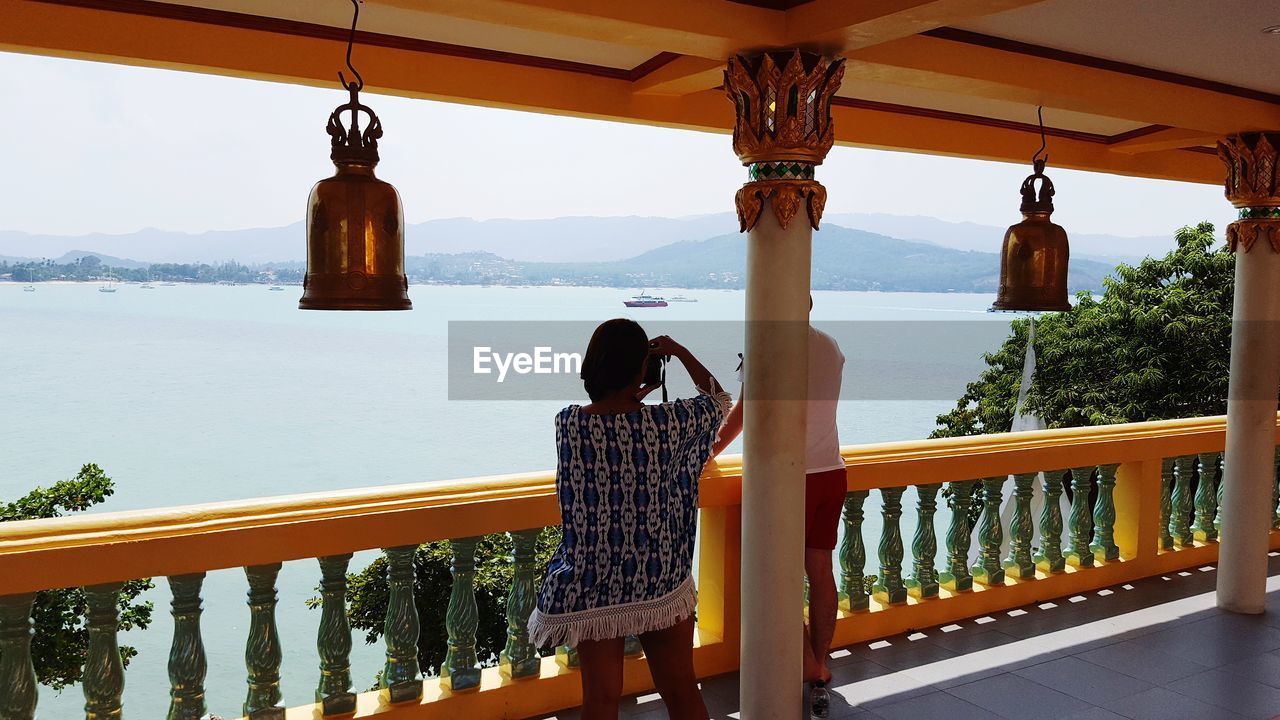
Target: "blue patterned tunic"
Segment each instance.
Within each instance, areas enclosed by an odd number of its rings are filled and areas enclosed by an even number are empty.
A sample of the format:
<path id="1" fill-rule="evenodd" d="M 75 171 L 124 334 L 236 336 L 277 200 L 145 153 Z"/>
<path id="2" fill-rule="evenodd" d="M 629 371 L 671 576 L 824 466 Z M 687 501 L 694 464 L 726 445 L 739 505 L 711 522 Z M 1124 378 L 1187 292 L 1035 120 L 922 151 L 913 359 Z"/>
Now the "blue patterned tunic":
<path id="1" fill-rule="evenodd" d="M 610 639 L 669 627 L 692 615 L 696 602 L 692 565 L 698 504 L 698 481 L 729 403 L 727 392 L 652 405 L 628 413 L 599 415 L 582 412 L 577 404 L 560 411 L 555 420 L 558 453 L 557 486 L 564 536 L 550 562 L 530 624 L 530 638 L 536 646 L 576 645 L 578 641 Z"/>

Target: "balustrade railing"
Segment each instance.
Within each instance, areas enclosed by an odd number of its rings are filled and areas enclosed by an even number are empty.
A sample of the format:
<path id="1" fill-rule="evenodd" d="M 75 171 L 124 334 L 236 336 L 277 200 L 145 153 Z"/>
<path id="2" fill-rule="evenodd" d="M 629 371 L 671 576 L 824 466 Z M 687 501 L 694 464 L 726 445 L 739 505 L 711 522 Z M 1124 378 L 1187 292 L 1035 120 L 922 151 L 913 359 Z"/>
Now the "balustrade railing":
<path id="1" fill-rule="evenodd" d="M 202 637 L 202 585 L 206 570 L 244 568 L 250 619 L 245 638 L 246 692 L 241 712 L 252 720 L 284 718 L 280 669 L 286 654 L 276 629 L 277 603 L 276 581 L 283 562 L 318 559 L 320 592 L 319 669 L 310 716 L 411 716 L 410 709 L 433 703 L 452 718 L 483 708 L 517 718 L 578 704 L 577 652 L 567 647 L 544 659 L 528 639 L 528 620 L 539 581 L 534 552 L 538 531 L 558 518 L 551 475 L 532 474 L 165 509 L 0 524 L 0 575 L 7 579 L 0 605 L 0 717 L 16 720 L 35 718 L 38 694 L 31 652 L 32 603 L 37 590 L 85 587 L 89 643 L 83 685 L 86 718 L 120 718 L 125 679 L 117 640 L 121 583 L 140 577 L 168 577 L 174 622 L 169 664 L 169 720 L 194 720 L 209 715 L 205 694 L 207 663 Z M 837 626 L 837 646 L 1214 561 L 1218 536 L 1232 532 L 1220 516 L 1222 417 L 845 448 L 849 479 L 839 556 L 842 617 Z M 703 478 L 696 667 L 702 675 L 734 670 L 738 664 L 741 468 L 728 457 Z M 353 552 L 384 547 L 389 593 L 384 629 L 386 659 L 378 692 L 353 692 L 346 576 Z M 418 662 L 419 616 L 414 600 L 414 557 L 421 542 L 449 541 L 452 584 L 446 615 L 447 650 L 439 678 L 424 678 Z M 509 537 L 514 574 L 507 601 L 507 637 L 494 668 L 482 668 L 476 651 L 478 616 L 474 579 L 478 539 L 496 532 Z M 915 487 L 910 555 L 907 559 L 902 530 L 904 491 Z M 863 538 L 868 499 L 879 500 L 882 525 L 879 538 Z M 628 669 L 626 690 L 647 689 L 648 674 Z M 1280 484 L 1273 484 L 1274 528 L 1280 528 Z M 874 581 L 867 574 L 868 539 L 877 549 Z M 1037 518 L 1032 515 L 1037 480 L 1045 502 Z M 627 638 L 627 657 L 643 654 L 637 638 Z M 1001 512 L 1007 494 L 1013 510 L 1006 525 Z M 1064 524 L 1064 482 L 1070 489 L 1070 508 Z M 938 566 L 939 532 L 946 555 Z"/>

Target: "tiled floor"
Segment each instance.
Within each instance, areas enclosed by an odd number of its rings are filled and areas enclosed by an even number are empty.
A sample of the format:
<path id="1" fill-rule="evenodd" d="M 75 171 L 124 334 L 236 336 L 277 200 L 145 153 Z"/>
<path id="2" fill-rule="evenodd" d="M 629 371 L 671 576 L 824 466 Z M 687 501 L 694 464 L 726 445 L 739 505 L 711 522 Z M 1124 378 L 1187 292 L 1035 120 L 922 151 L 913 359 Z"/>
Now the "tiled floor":
<path id="1" fill-rule="evenodd" d="M 865 720 L 1002 718 L 1006 720 L 1099 720 L 1121 718 L 1140 720 L 1221 720 L 1280 717 L 1280 558 L 1272 557 L 1267 615 L 1245 616 L 1219 612 L 1214 606 L 1215 569 L 1207 567 L 1102 590 L 833 651 L 831 665 L 835 677 L 831 717 Z M 738 685 L 736 673 L 704 680 L 703 693 L 713 718 L 738 718 Z M 622 717 L 637 720 L 658 720 L 667 716 L 656 693 L 625 699 Z M 578 720 L 577 711 L 568 711 L 545 719 Z"/>

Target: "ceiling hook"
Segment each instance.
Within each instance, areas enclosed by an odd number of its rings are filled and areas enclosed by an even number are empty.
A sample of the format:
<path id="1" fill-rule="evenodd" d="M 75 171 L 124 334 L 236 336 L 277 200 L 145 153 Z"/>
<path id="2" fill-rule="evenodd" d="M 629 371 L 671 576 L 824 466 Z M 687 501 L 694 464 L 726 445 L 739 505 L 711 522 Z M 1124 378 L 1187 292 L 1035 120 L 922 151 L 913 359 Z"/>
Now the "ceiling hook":
<path id="1" fill-rule="evenodd" d="M 1040 157 L 1047 147 L 1042 111 L 1044 106 L 1037 106 L 1037 116 L 1038 120 L 1040 137 L 1042 142 L 1040 147 L 1033 156 L 1032 160 L 1034 165 L 1040 162 L 1047 162 L 1048 158 L 1047 154 L 1042 161 Z"/>
<path id="2" fill-rule="evenodd" d="M 355 37 L 356 27 L 359 16 L 359 3 L 364 0 L 351 0 L 353 7 L 353 18 L 349 35 L 346 53 L 346 66 L 352 73 L 356 80 L 349 84 L 341 70 L 338 74 L 340 81 L 345 89 L 359 91 L 364 89 L 364 83 L 362 77 L 352 64 L 351 57 Z"/>

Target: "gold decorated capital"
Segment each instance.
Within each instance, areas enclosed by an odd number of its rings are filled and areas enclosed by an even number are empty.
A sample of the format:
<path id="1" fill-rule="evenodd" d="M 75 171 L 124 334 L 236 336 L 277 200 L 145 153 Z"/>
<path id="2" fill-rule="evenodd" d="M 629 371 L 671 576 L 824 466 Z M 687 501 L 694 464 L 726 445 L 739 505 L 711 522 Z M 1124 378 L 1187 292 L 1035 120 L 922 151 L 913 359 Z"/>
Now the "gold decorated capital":
<path id="1" fill-rule="evenodd" d="M 740 224 L 740 231 L 745 232 L 754 227 L 767 203 L 782 228 L 786 229 L 794 217 L 802 210 L 811 227 L 816 230 L 819 226 L 826 199 L 825 187 L 815 181 L 769 180 L 750 182 L 743 185 L 736 194 L 735 203 Z"/>
<path id="2" fill-rule="evenodd" d="M 824 160 L 835 140 L 830 105 L 844 75 L 843 59 L 832 59 L 813 53 L 796 50 L 730 58 L 725 74 L 724 89 L 736 107 L 733 148 L 748 171 L 748 182 L 737 192 L 736 205 L 742 231 L 750 230 L 756 224 L 764 207 L 768 206 L 784 229 L 802 209 L 810 225 L 817 230 L 826 200 L 826 191 L 815 179 L 815 167 Z"/>
<path id="3" fill-rule="evenodd" d="M 1239 249 L 1249 253 L 1260 237 L 1265 237 L 1273 251 L 1280 252 L 1280 169 L 1277 165 L 1280 133 L 1252 132 L 1230 136 L 1218 142 L 1218 154 L 1226 166 L 1225 195 L 1239 211 L 1239 219 L 1228 226 L 1226 233 L 1228 249 L 1234 253 Z"/>

